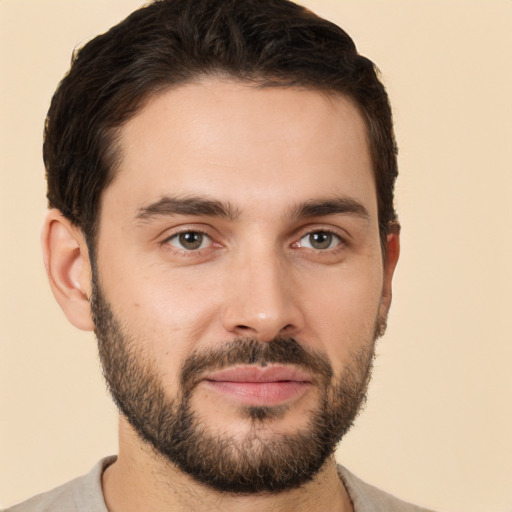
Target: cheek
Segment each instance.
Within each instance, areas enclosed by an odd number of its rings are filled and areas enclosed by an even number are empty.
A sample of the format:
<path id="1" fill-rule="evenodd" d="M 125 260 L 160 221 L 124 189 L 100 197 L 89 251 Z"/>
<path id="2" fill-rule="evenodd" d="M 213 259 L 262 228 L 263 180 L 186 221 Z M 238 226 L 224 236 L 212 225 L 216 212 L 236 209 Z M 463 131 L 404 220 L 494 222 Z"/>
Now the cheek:
<path id="1" fill-rule="evenodd" d="M 146 341 L 145 346 L 151 345 L 153 351 L 165 354 L 170 351 L 176 355 L 185 354 L 193 349 L 198 339 L 205 336 L 215 314 L 215 305 L 218 301 L 219 287 L 215 286 L 208 274 L 185 269 L 178 272 L 158 264 L 131 266 L 126 257 L 122 263 L 104 271 L 103 285 L 105 292 L 111 303 L 113 311 L 131 333 L 138 339 Z"/>
<path id="2" fill-rule="evenodd" d="M 315 347 L 325 352 L 337 372 L 343 368 L 348 360 L 364 346 L 371 346 L 373 339 L 380 303 L 382 284 L 382 277 L 380 273 L 374 271 L 370 268 L 360 272 L 339 272 L 326 281 L 321 293 L 317 292 L 310 300 L 307 314 L 308 324 L 315 334 L 315 338 L 321 346 Z"/>
<path id="3" fill-rule="evenodd" d="M 201 300 L 200 290 L 195 286 L 178 286 L 182 282 L 163 275 L 157 278 L 149 272 L 138 272 L 124 273 L 121 268 L 109 274 L 104 280 L 104 293 L 111 303 L 113 312 L 121 325 L 123 333 L 132 350 L 138 354 L 140 359 L 148 362 L 169 399 L 174 399 L 179 391 L 181 369 L 184 361 L 197 346 L 198 341 L 209 324 L 207 306 L 211 303 Z M 124 279 L 119 278 L 124 275 Z"/>

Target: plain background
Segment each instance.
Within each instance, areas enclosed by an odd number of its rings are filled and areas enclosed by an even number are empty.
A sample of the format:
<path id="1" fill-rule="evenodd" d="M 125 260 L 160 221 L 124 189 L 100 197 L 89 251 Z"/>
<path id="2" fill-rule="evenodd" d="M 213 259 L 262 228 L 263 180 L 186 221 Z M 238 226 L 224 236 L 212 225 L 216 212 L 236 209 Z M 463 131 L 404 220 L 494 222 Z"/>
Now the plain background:
<path id="1" fill-rule="evenodd" d="M 337 458 L 361 477 L 405 499 L 444 511 L 512 512 L 512 239 L 512 76 L 512 1 L 380 1 L 304 0 L 304 4 L 343 27 L 354 38 L 360 51 L 379 64 L 394 107 L 401 173 L 397 189 L 397 204 L 402 224 L 402 255 L 395 281 L 394 301 L 387 335 L 379 342 L 376 365 L 367 408 L 340 447 Z M 86 472 L 100 457 L 116 452 L 116 413 L 104 389 L 92 335 L 74 330 L 67 322 L 50 293 L 40 256 L 39 233 L 45 210 L 45 185 L 41 154 L 41 130 L 52 93 L 69 64 L 72 49 L 117 22 L 142 3 L 137 0 L 0 0 L 0 235 L 0 505 L 6 506 Z"/>

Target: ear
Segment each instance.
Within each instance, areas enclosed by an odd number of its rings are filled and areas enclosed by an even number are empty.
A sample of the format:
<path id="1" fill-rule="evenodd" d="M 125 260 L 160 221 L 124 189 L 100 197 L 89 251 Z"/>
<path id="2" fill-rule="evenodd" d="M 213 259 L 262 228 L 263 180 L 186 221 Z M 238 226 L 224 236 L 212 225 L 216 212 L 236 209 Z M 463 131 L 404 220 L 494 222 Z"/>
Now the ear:
<path id="1" fill-rule="evenodd" d="M 381 318 L 386 318 L 391 305 L 392 297 L 392 282 L 395 269 L 399 258 L 400 250 L 400 225 L 396 222 L 392 222 L 389 227 L 386 242 L 386 252 L 384 258 L 384 266 L 383 285 L 380 308 Z"/>
<path id="2" fill-rule="evenodd" d="M 56 299 L 69 321 L 77 328 L 90 331 L 94 329 L 89 302 L 92 290 L 91 279 L 92 275 L 87 246 L 81 230 L 75 226 L 56 209 L 52 209 L 48 213 L 43 226 L 41 241 L 44 261 L 51 288 Z"/>

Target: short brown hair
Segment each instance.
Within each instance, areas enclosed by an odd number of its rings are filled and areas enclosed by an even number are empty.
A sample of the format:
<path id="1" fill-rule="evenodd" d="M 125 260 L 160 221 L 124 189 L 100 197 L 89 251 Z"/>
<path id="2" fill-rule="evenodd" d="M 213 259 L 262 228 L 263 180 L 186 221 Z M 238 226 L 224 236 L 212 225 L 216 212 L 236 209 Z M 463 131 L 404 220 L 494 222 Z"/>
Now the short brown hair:
<path id="1" fill-rule="evenodd" d="M 372 62 L 358 53 L 352 39 L 338 26 L 287 0 L 157 0 L 135 12 L 105 33 L 96 37 L 74 53 L 70 70 L 61 82 L 52 100 L 46 121 L 43 153 L 47 177 L 49 206 L 57 208 L 84 232 L 91 251 L 98 222 L 101 194 L 114 177 L 117 153 L 116 136 L 118 129 L 138 111 L 146 100 L 158 91 L 191 82 L 205 76 L 219 74 L 261 86 L 301 87 L 342 94 L 352 99 L 365 117 L 376 180 L 380 234 L 382 242 L 396 216 L 393 203 L 397 166 L 397 154 L 389 99 Z"/>

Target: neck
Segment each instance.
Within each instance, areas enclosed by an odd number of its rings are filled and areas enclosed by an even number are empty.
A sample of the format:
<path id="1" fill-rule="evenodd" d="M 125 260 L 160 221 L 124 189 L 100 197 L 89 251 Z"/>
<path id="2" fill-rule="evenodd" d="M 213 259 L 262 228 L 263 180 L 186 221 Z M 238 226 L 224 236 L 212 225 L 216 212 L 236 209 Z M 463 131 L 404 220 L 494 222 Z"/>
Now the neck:
<path id="1" fill-rule="evenodd" d="M 196 481 L 173 465 L 160 457 L 134 433 L 130 426 L 121 419 L 120 436 L 120 449 L 117 461 L 105 470 L 102 481 L 103 492 L 109 512 L 132 512 L 143 510 L 154 512 L 183 512 L 193 510 L 197 512 L 259 512 L 269 510 L 277 512 L 308 512 L 328 510 L 335 512 L 354 512 L 347 492 L 338 476 L 336 464 L 334 458 L 329 458 L 313 480 L 296 489 L 275 493 L 245 494 L 241 495 L 217 492 Z"/>

